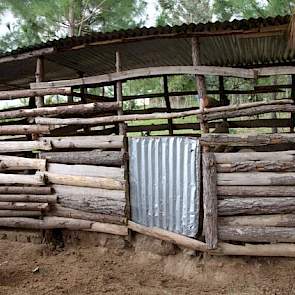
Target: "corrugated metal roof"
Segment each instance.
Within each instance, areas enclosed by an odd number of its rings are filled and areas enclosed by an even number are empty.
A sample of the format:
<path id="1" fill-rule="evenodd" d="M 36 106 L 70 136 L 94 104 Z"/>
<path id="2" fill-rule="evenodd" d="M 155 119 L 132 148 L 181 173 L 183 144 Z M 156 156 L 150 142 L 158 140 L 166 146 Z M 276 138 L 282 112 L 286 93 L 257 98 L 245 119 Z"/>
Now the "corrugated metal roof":
<path id="1" fill-rule="evenodd" d="M 34 81 L 36 57 L 29 56 L 31 52 L 48 48 L 53 48 L 52 52 L 45 54 L 45 64 L 46 80 L 70 79 L 78 77 L 80 72 L 87 76 L 115 72 L 115 51 L 120 49 L 122 60 L 122 70 L 147 67 L 173 65 L 191 65 L 191 37 L 195 35 L 201 36 L 201 61 L 203 65 L 232 66 L 248 66 L 264 64 L 264 65 L 280 63 L 285 64 L 292 64 L 295 60 L 294 51 L 288 49 L 287 38 L 287 27 L 290 17 L 286 16 L 273 17 L 244 20 L 235 20 L 231 22 L 219 22 L 203 24 L 192 24 L 188 25 L 130 29 L 105 33 L 94 33 L 80 37 L 74 37 L 55 40 L 29 47 L 18 49 L 12 52 L 0 55 L 0 89 L 28 87 L 29 83 Z M 20 54 L 25 54 L 24 58 L 18 58 Z"/>

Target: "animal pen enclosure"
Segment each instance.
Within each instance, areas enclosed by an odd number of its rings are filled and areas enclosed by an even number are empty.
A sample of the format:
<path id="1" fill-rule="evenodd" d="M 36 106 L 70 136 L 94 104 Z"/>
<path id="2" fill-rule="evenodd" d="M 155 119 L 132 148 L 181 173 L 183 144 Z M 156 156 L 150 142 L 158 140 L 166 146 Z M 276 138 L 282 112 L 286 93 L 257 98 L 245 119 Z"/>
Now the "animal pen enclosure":
<path id="1" fill-rule="evenodd" d="M 101 232 L 125 236 L 133 231 L 170 241 L 184 247 L 217 255 L 295 256 L 295 171 L 294 156 L 295 150 L 294 119 L 295 80 L 294 51 L 288 47 L 288 16 L 273 18 L 131 30 L 63 39 L 49 42 L 30 48 L 24 48 L 0 56 L 0 99 L 5 101 L 22 99 L 22 105 L 1 109 L 0 144 L 0 226 L 4 228 L 61 229 Z M 161 79 L 162 92 L 124 94 L 124 85 L 142 79 L 156 78 Z M 194 90 L 169 90 L 169 80 L 190 75 L 196 86 Z M 175 98 L 192 96 L 195 106 L 173 107 Z M 163 103 L 130 107 L 132 101 L 161 99 Z M 239 79 L 237 85 L 248 85 L 247 89 L 226 88 L 234 78 Z M 242 128 L 253 129 L 251 134 L 240 132 Z M 235 104 L 236 97 L 244 98 L 243 103 Z M 206 87 L 213 78 L 215 89 Z M 278 77 L 273 83 L 272 76 Z"/>

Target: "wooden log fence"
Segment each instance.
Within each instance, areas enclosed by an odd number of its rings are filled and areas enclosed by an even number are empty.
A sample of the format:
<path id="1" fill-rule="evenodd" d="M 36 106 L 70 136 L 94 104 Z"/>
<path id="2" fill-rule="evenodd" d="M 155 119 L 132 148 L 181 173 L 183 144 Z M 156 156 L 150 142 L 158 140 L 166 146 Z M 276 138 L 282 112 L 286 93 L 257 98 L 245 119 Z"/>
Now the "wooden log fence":
<path id="1" fill-rule="evenodd" d="M 42 187 L 32 186 L 17 186 L 13 185 L 15 186 L 0 186 L 0 194 L 27 194 L 44 195 L 48 195 L 52 193 L 52 188 L 47 186 Z"/>
<path id="2" fill-rule="evenodd" d="M 46 203 L 27 202 L 0 202 L 0 210 L 19 210 L 40 211 L 44 211 L 48 209 L 50 204 Z"/>
<path id="3" fill-rule="evenodd" d="M 10 194 L 4 195 L 6 194 L 1 194 L 0 197 L 0 202 L 31 202 L 50 203 L 56 203 L 57 201 L 57 196 L 52 194 L 53 195 L 38 195 L 20 194 L 16 195 Z"/>
<path id="4" fill-rule="evenodd" d="M 46 169 L 46 160 L 42 159 L 27 158 L 21 157 L 10 156 L 4 155 L 0 155 L 0 171 L 11 170 L 18 170 L 33 169 L 43 171 L 47 170 Z"/>
<path id="5" fill-rule="evenodd" d="M 11 184 L 32 185 L 39 186 L 45 185 L 45 174 L 42 172 L 37 172 L 33 175 L 13 174 L 8 174 L 0 173 L 0 183 L 1 185 L 6 184 L 4 185 Z"/>

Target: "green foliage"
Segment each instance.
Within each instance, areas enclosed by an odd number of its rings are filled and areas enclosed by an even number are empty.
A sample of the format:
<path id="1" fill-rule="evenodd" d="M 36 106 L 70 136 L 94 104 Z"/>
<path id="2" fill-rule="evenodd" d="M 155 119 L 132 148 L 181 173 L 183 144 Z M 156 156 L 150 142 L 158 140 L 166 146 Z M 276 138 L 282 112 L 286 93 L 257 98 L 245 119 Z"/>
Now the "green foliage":
<path id="1" fill-rule="evenodd" d="M 0 41 L 1 48 L 7 50 L 22 46 L 32 45 L 50 39 L 74 35 L 79 36 L 90 32 L 94 30 L 99 31 L 111 31 L 117 29 L 124 29 L 144 24 L 144 10 L 147 3 L 143 0 L 49 0 L 2 0 L 0 6 L 0 15 L 8 11 L 12 13 L 16 20 L 14 24 L 7 24 L 9 31 Z"/>

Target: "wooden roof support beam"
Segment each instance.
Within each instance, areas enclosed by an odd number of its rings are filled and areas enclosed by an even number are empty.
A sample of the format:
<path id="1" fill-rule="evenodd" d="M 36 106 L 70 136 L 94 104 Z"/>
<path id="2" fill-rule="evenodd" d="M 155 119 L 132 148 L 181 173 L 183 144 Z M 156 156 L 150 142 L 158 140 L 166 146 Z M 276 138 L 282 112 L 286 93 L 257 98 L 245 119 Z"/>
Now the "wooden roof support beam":
<path id="1" fill-rule="evenodd" d="M 171 113 L 171 106 L 169 96 L 168 79 L 167 75 L 164 75 L 163 78 L 164 93 L 164 97 L 166 105 L 167 111 L 169 113 Z M 168 121 L 169 135 L 173 135 L 173 120 L 171 117 Z"/>

